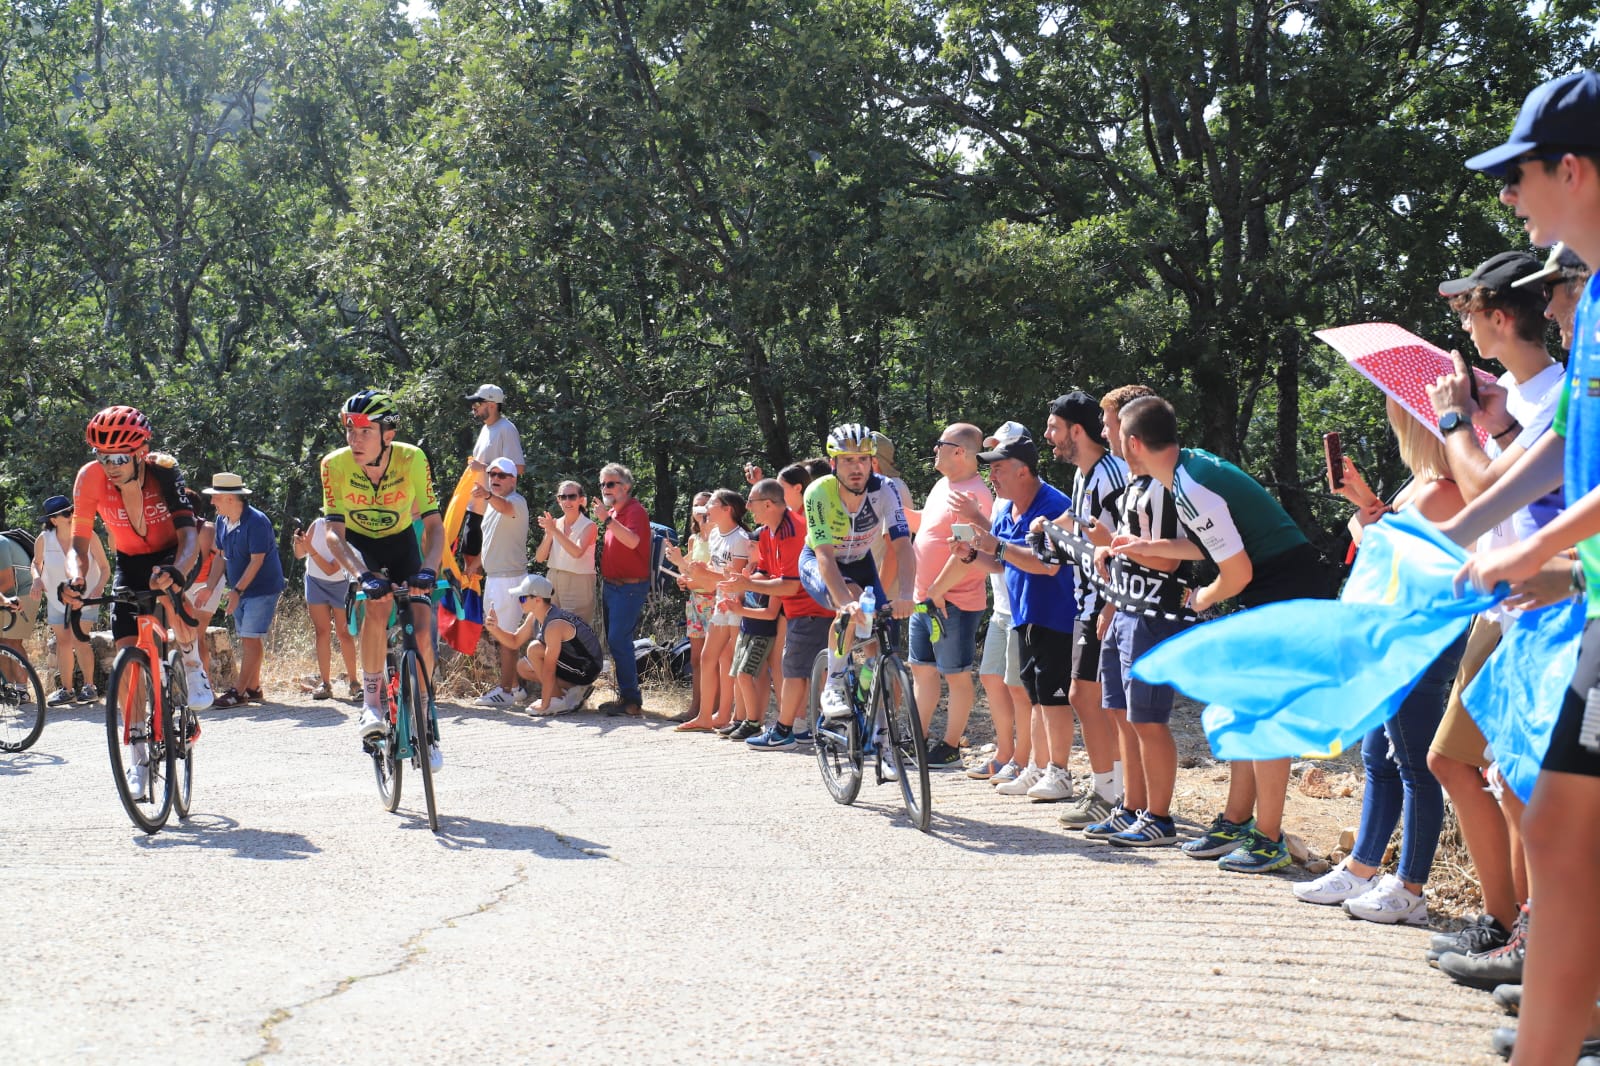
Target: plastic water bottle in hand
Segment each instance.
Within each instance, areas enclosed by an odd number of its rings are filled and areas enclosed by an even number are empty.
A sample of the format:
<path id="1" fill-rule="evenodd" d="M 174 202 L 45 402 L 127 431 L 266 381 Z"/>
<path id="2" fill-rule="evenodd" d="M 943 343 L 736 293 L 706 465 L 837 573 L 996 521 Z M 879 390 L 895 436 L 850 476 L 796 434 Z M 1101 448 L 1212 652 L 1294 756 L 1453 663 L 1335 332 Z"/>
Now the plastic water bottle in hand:
<path id="1" fill-rule="evenodd" d="M 866 639 L 871 636 L 876 605 L 875 590 L 869 587 L 863 593 L 858 602 L 858 612 L 855 624 L 855 634 L 858 639 Z"/>

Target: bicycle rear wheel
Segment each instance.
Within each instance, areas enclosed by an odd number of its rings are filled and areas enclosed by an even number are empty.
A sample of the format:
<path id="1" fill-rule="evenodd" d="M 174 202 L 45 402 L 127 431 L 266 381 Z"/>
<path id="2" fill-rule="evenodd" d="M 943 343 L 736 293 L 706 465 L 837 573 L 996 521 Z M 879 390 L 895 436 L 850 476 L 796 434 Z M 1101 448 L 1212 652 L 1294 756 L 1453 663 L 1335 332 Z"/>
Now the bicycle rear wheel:
<path id="1" fill-rule="evenodd" d="M 0 646 L 0 751 L 17 752 L 29 748 L 41 734 L 45 716 L 45 703 L 41 682 L 28 660 L 11 648 Z"/>
<path id="2" fill-rule="evenodd" d="M 386 685 L 385 707 L 390 719 L 390 729 L 386 734 L 365 743 L 372 759 L 376 783 L 382 801 L 389 812 L 394 812 L 398 807 L 402 790 L 404 762 L 396 755 L 400 741 L 398 721 L 401 717 L 395 713 L 395 701 L 398 697 L 396 685 Z M 397 678 L 398 665 L 392 653 L 387 660 L 386 674 L 390 679 Z"/>
<path id="3" fill-rule="evenodd" d="M 192 790 L 193 750 L 190 742 L 198 733 L 198 721 L 194 711 L 189 708 L 186 673 L 180 653 L 175 650 L 168 654 L 165 662 L 166 702 L 167 721 L 166 726 L 167 745 L 173 756 L 173 804 L 179 819 L 186 819 L 189 813 Z"/>
<path id="4" fill-rule="evenodd" d="M 411 650 L 402 653 L 400 667 L 401 713 L 410 713 L 413 756 L 413 765 L 419 769 L 423 784 L 429 828 L 434 832 L 438 832 L 438 818 L 430 757 L 432 745 L 437 742 L 429 715 L 431 687 L 419 655 Z"/>
<path id="5" fill-rule="evenodd" d="M 863 762 L 858 724 L 854 716 L 846 720 L 830 720 L 821 714 L 820 692 L 827 679 L 827 650 L 818 653 L 813 665 L 808 698 L 815 752 L 824 784 L 836 802 L 847 805 L 853 803 L 861 788 Z"/>
<path id="6" fill-rule="evenodd" d="M 106 724 L 111 767 L 120 800 L 133 823 L 149 835 L 159 831 L 169 818 L 173 800 L 171 746 L 154 742 L 155 716 L 155 689 L 149 660 L 143 650 L 126 646 L 119 651 L 111 670 L 106 697 Z M 145 788 L 134 790 L 127 773 L 137 765 L 145 767 Z M 125 744 L 122 720 L 125 708 L 132 713 L 129 740 Z"/>
<path id="7" fill-rule="evenodd" d="M 915 706 L 912 679 L 906 666 L 898 660 L 883 659 L 878 667 L 883 674 L 877 693 L 877 716 L 883 723 L 885 748 L 891 765 L 897 774 L 908 817 L 920 831 L 928 831 L 931 819 L 931 793 L 926 741 Z"/>

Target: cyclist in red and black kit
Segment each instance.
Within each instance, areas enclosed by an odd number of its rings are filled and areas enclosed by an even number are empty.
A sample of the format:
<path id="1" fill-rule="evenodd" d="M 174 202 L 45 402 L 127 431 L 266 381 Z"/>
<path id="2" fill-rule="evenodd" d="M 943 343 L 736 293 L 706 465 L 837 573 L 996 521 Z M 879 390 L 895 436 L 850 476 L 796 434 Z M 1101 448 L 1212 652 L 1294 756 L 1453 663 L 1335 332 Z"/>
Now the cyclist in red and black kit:
<path id="1" fill-rule="evenodd" d="M 79 604 L 89 568 L 89 547 L 96 515 L 110 534 L 115 560 L 114 587 L 163 591 L 174 588 L 181 592 L 189 583 L 198 562 L 198 538 L 191 500 L 173 456 L 149 450 L 154 431 L 146 415 L 129 406 L 112 406 L 97 413 L 87 424 L 86 439 L 95 456 L 78 471 L 73 491 L 72 547 L 68 560 L 69 581 L 62 594 L 64 604 L 75 609 Z M 201 663 L 195 629 L 172 617 L 186 668 L 189 706 L 199 711 L 211 706 L 215 698 Z M 131 605 L 117 603 L 112 609 L 112 634 L 118 646 L 134 645 L 137 635 L 137 613 Z M 146 770 L 141 764 L 129 769 L 131 777 Z"/>

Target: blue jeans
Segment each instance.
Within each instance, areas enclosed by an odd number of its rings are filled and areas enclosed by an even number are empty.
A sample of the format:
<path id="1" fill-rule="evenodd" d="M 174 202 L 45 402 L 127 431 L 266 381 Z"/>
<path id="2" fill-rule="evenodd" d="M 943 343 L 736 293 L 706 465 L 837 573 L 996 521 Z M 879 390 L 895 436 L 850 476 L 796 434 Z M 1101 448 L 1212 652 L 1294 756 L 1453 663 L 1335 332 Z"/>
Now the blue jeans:
<path id="1" fill-rule="evenodd" d="M 635 633 L 647 598 L 649 586 L 648 580 L 617 584 L 606 582 L 603 586 L 603 604 L 605 615 L 607 644 L 613 660 L 619 698 L 624 703 L 642 704 L 642 694 L 639 686 L 634 648 Z"/>
<path id="2" fill-rule="evenodd" d="M 1427 881 L 1442 829 L 1444 809 L 1442 788 L 1427 766 L 1427 752 L 1440 722 L 1465 644 L 1465 633 L 1428 667 L 1391 719 L 1365 736 L 1362 749 L 1366 778 L 1360 826 L 1351 857 L 1368 866 L 1380 866 L 1395 825 L 1404 817 L 1403 839 L 1397 874 L 1404 882 L 1423 884 Z"/>

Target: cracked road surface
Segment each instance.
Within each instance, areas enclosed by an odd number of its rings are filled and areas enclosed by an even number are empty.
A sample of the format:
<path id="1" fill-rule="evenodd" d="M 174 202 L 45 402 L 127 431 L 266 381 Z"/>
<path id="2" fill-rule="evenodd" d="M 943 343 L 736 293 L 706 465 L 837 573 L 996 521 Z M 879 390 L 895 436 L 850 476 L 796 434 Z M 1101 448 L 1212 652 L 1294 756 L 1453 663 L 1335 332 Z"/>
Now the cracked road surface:
<path id="1" fill-rule="evenodd" d="M 408 774 L 400 812 L 383 811 L 346 705 L 306 702 L 207 713 L 196 773 L 195 816 L 148 839 L 130 826 L 111 787 L 100 708 L 54 712 L 34 752 L 0 756 L 0 791 L 7 817 L 0 850 L 6 905 L 0 912 L 0 1046 L 8 1063 L 257 1063 L 642 1061 L 646 1063 L 880 1061 L 915 1063 L 1489 1063 L 1488 1030 L 1505 1022 L 1485 994 L 1462 989 L 1421 963 L 1425 930 L 1371 926 L 1292 900 L 1286 879 L 1231 876 L 1172 852 L 1115 850 L 1059 832 L 1049 806 L 1004 799 L 954 773 L 935 776 L 934 834 L 918 834 L 901 819 L 894 786 L 867 786 L 853 809 L 827 798 L 808 749 L 762 754 L 707 737 L 670 735 L 667 723 L 582 715 L 546 720 L 453 706 L 442 708 L 447 767 L 438 780 L 442 833 L 432 836 L 417 813 L 420 784 Z"/>

